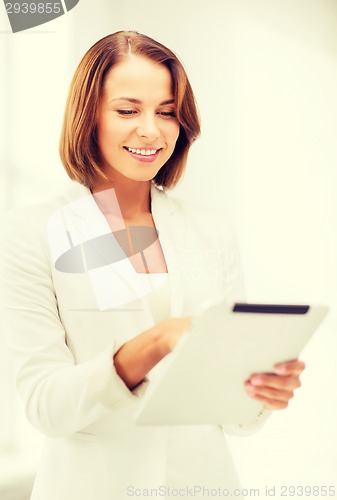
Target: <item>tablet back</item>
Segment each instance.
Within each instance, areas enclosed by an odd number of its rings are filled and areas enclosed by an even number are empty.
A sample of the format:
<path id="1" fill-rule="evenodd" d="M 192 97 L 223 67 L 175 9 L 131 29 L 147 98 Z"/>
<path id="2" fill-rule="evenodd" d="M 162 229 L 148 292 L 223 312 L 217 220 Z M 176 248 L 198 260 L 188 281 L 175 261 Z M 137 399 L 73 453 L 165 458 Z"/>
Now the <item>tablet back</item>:
<path id="1" fill-rule="evenodd" d="M 162 425 L 211 424 L 244 424 L 253 420 L 262 408 L 262 404 L 248 397 L 244 389 L 244 383 L 253 373 L 264 372 L 272 372 L 274 364 L 297 358 L 304 346 L 328 312 L 327 306 L 299 306 L 248 304 L 236 304 L 231 306 L 220 304 L 210 308 L 195 319 L 188 331 L 184 334 L 174 350 L 169 356 L 163 374 L 151 383 L 134 420 L 139 424 Z"/>

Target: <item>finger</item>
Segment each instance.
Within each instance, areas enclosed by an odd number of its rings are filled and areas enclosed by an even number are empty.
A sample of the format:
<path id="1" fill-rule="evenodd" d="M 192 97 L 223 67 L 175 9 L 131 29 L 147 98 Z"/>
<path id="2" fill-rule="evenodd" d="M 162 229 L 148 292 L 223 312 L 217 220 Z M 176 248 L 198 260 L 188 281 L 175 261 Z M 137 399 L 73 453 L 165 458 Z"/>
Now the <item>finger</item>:
<path id="1" fill-rule="evenodd" d="M 272 374 L 258 374 L 251 377 L 249 381 L 253 386 L 257 387 L 261 387 L 263 386 L 280 390 L 290 390 L 292 391 L 297 388 L 301 386 L 301 382 L 300 381 L 299 376 L 283 376 Z"/>
<path id="2" fill-rule="evenodd" d="M 263 404 L 265 409 L 270 410 L 282 410 L 287 408 L 288 406 L 288 401 L 270 400 L 265 398 L 261 396 L 254 396 L 254 399 L 262 403 Z"/>
<path id="3" fill-rule="evenodd" d="M 271 396 L 267 397 L 264 395 L 255 393 L 255 388 L 253 388 L 253 392 L 251 394 L 250 390 L 247 390 L 247 394 L 253 399 L 262 403 L 265 409 L 270 410 L 280 410 L 284 409 L 288 407 L 289 401 L 291 399 L 291 395 L 290 394 L 284 395 L 284 399 L 277 399 L 279 398 L 273 399 Z"/>
<path id="4" fill-rule="evenodd" d="M 268 401 L 277 401 L 284 402 L 288 403 L 294 396 L 293 391 L 289 390 L 279 390 L 268 387 L 257 387 L 252 385 L 248 383 L 246 386 L 246 391 L 249 396 L 256 398 L 262 398 Z"/>
<path id="5" fill-rule="evenodd" d="M 279 375 L 300 375 L 303 371 L 305 368 L 305 364 L 303 361 L 297 360 L 292 360 L 287 362 L 277 363 L 274 367 L 275 373 Z"/>

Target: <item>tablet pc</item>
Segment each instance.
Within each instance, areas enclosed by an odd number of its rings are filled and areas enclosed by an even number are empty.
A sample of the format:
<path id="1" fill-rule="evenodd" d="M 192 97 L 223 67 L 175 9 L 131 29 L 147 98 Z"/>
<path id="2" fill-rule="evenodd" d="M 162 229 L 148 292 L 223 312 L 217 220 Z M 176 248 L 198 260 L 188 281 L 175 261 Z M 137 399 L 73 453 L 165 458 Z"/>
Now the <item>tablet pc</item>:
<path id="1" fill-rule="evenodd" d="M 193 319 L 191 326 L 183 335 L 174 350 L 165 359 L 164 369 L 156 380 L 151 381 L 151 371 L 149 387 L 135 415 L 135 422 L 144 425 L 245 424 L 253 420 L 261 410 L 263 405 L 249 397 L 245 392 L 244 383 L 253 373 L 272 372 L 274 364 L 298 358 L 299 354 L 328 312 L 328 307 L 321 305 L 310 306 L 306 305 L 262 304 L 237 303 L 232 305 L 220 304 L 211 307 Z"/>

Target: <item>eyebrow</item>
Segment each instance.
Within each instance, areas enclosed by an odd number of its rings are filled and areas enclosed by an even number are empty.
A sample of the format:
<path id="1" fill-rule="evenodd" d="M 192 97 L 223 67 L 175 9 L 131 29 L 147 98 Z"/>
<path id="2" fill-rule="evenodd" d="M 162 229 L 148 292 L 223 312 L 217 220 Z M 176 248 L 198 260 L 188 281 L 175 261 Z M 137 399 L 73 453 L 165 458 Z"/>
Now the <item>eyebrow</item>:
<path id="1" fill-rule="evenodd" d="M 128 97 L 118 97 L 120 98 L 115 98 L 108 101 L 110 103 L 114 101 L 123 100 L 125 100 L 134 104 L 139 104 L 143 103 L 139 100 L 134 98 Z M 169 99 L 160 103 L 160 106 L 164 105 L 173 104 L 174 104 L 174 99 Z"/>

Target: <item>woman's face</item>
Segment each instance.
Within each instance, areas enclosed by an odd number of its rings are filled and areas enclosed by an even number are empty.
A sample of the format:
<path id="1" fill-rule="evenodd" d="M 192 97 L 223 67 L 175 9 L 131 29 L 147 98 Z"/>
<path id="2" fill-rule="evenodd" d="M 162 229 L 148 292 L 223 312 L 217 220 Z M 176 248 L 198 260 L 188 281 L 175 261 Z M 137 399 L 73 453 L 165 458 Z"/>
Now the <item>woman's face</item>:
<path id="1" fill-rule="evenodd" d="M 122 176 L 135 181 L 147 181 L 154 178 L 159 170 L 172 155 L 179 134 L 180 126 L 174 112 L 174 100 L 172 90 L 172 79 L 169 70 L 161 64 L 157 64 L 146 58 L 132 55 L 113 67 L 108 74 L 105 83 L 97 120 L 98 144 L 101 155 L 103 169 L 112 182 L 117 181 Z"/>

